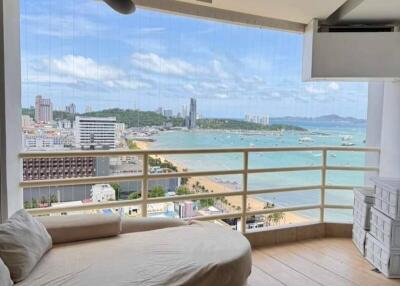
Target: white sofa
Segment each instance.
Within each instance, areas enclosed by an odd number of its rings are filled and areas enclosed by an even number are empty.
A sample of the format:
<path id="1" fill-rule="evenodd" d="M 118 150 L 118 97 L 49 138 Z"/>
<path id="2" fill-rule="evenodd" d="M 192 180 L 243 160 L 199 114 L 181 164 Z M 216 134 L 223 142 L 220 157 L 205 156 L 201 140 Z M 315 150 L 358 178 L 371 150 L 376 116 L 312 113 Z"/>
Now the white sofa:
<path id="1" fill-rule="evenodd" d="M 38 218 L 45 226 L 53 240 L 53 247 L 41 260 L 27 279 L 14 285 L 21 286 L 57 285 L 70 286 L 83 286 L 94 285 L 98 286 L 123 285 L 174 285 L 209 286 L 213 285 L 224 286 L 244 286 L 251 270 L 251 250 L 249 242 L 239 233 L 228 228 L 211 223 L 194 221 L 189 223 L 173 219 L 144 218 L 124 219 L 121 222 L 119 216 L 83 215 L 81 216 L 46 217 Z"/>

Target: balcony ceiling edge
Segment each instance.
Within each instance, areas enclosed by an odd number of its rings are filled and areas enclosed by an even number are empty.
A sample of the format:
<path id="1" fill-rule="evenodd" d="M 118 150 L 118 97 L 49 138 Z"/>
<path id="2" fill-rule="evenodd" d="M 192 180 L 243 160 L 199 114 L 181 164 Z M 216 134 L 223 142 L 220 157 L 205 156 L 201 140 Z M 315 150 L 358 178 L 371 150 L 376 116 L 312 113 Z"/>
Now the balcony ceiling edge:
<path id="1" fill-rule="evenodd" d="M 302 23 L 255 15 L 246 13 L 239 12 L 191 3 L 182 2 L 174 0 L 135 0 L 135 3 L 138 7 L 148 9 L 171 13 L 186 16 L 190 16 L 205 19 L 220 21 L 222 22 L 269 29 L 300 33 L 304 33 L 306 25 Z"/>

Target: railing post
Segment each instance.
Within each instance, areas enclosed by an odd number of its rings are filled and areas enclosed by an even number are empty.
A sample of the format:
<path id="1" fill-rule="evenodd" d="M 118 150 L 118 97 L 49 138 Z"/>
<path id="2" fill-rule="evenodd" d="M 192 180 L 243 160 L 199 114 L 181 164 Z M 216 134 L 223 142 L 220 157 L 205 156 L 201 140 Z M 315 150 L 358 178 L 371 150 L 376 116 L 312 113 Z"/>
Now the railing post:
<path id="1" fill-rule="evenodd" d="M 247 202 L 248 182 L 248 158 L 249 154 L 247 150 L 243 152 L 243 186 L 242 205 L 241 225 L 241 231 L 242 233 L 246 233 L 246 229 L 247 211 Z"/>
<path id="2" fill-rule="evenodd" d="M 326 180 L 327 160 L 327 149 L 325 146 L 322 150 L 322 161 L 321 180 L 321 192 L 320 196 L 321 196 L 320 215 L 320 222 L 323 223 L 325 219 L 325 196 Z"/>
<path id="3" fill-rule="evenodd" d="M 148 188 L 148 153 L 145 153 L 143 156 L 143 172 L 142 191 L 142 217 L 147 217 L 147 208 Z"/>

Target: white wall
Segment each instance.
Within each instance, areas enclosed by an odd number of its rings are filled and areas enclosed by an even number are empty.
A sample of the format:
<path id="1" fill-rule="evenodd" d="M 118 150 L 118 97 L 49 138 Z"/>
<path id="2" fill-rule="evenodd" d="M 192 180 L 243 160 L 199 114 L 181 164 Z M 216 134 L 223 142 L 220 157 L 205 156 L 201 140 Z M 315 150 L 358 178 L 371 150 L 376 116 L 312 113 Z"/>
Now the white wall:
<path id="1" fill-rule="evenodd" d="M 367 120 L 368 120 L 366 136 L 366 146 L 371 147 L 380 147 L 381 143 L 382 117 L 383 110 L 384 88 L 384 82 L 380 81 L 375 82 L 369 82 L 368 87 L 368 103 Z M 374 167 L 379 166 L 379 154 L 375 153 L 370 153 L 366 152 L 366 166 Z M 370 178 L 375 176 L 378 174 L 365 173 L 365 185 L 372 185 Z"/>
<path id="2" fill-rule="evenodd" d="M 19 187 L 21 175 L 21 165 L 17 155 L 21 150 L 21 83 L 20 50 L 20 38 L 19 29 L 20 25 L 19 10 L 19 1 L 15 0 L 2 0 L 0 3 L 0 11 L 2 23 L 0 23 L 0 90 L 0 150 L 1 188 L 0 219 L 3 221 L 17 210 L 23 206 L 23 196 L 22 191 Z"/>
<path id="3" fill-rule="evenodd" d="M 398 50 L 400 46 L 400 32 L 366 32 L 356 33 L 350 32 L 334 33 L 318 32 L 318 26 L 315 19 L 307 27 L 304 34 L 303 53 L 303 80 L 360 80 L 383 79 L 391 79 L 400 78 L 400 54 Z"/>
<path id="4" fill-rule="evenodd" d="M 384 87 L 383 112 L 382 113 L 381 153 L 380 164 L 380 176 L 385 177 L 400 178 L 400 81 L 395 82 L 385 82 Z"/>

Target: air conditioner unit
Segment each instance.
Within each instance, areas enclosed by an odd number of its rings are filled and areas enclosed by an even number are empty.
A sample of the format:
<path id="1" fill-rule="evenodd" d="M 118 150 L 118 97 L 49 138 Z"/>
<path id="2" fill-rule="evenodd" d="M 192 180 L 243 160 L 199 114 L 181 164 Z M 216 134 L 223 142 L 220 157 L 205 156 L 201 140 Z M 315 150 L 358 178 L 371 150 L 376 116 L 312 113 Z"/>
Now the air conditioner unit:
<path id="1" fill-rule="evenodd" d="M 395 25 L 328 25 L 320 24 L 318 20 L 313 20 L 306 28 L 304 35 L 303 50 L 303 80 L 360 80 L 383 79 L 400 79 L 400 36 L 399 27 Z"/>

